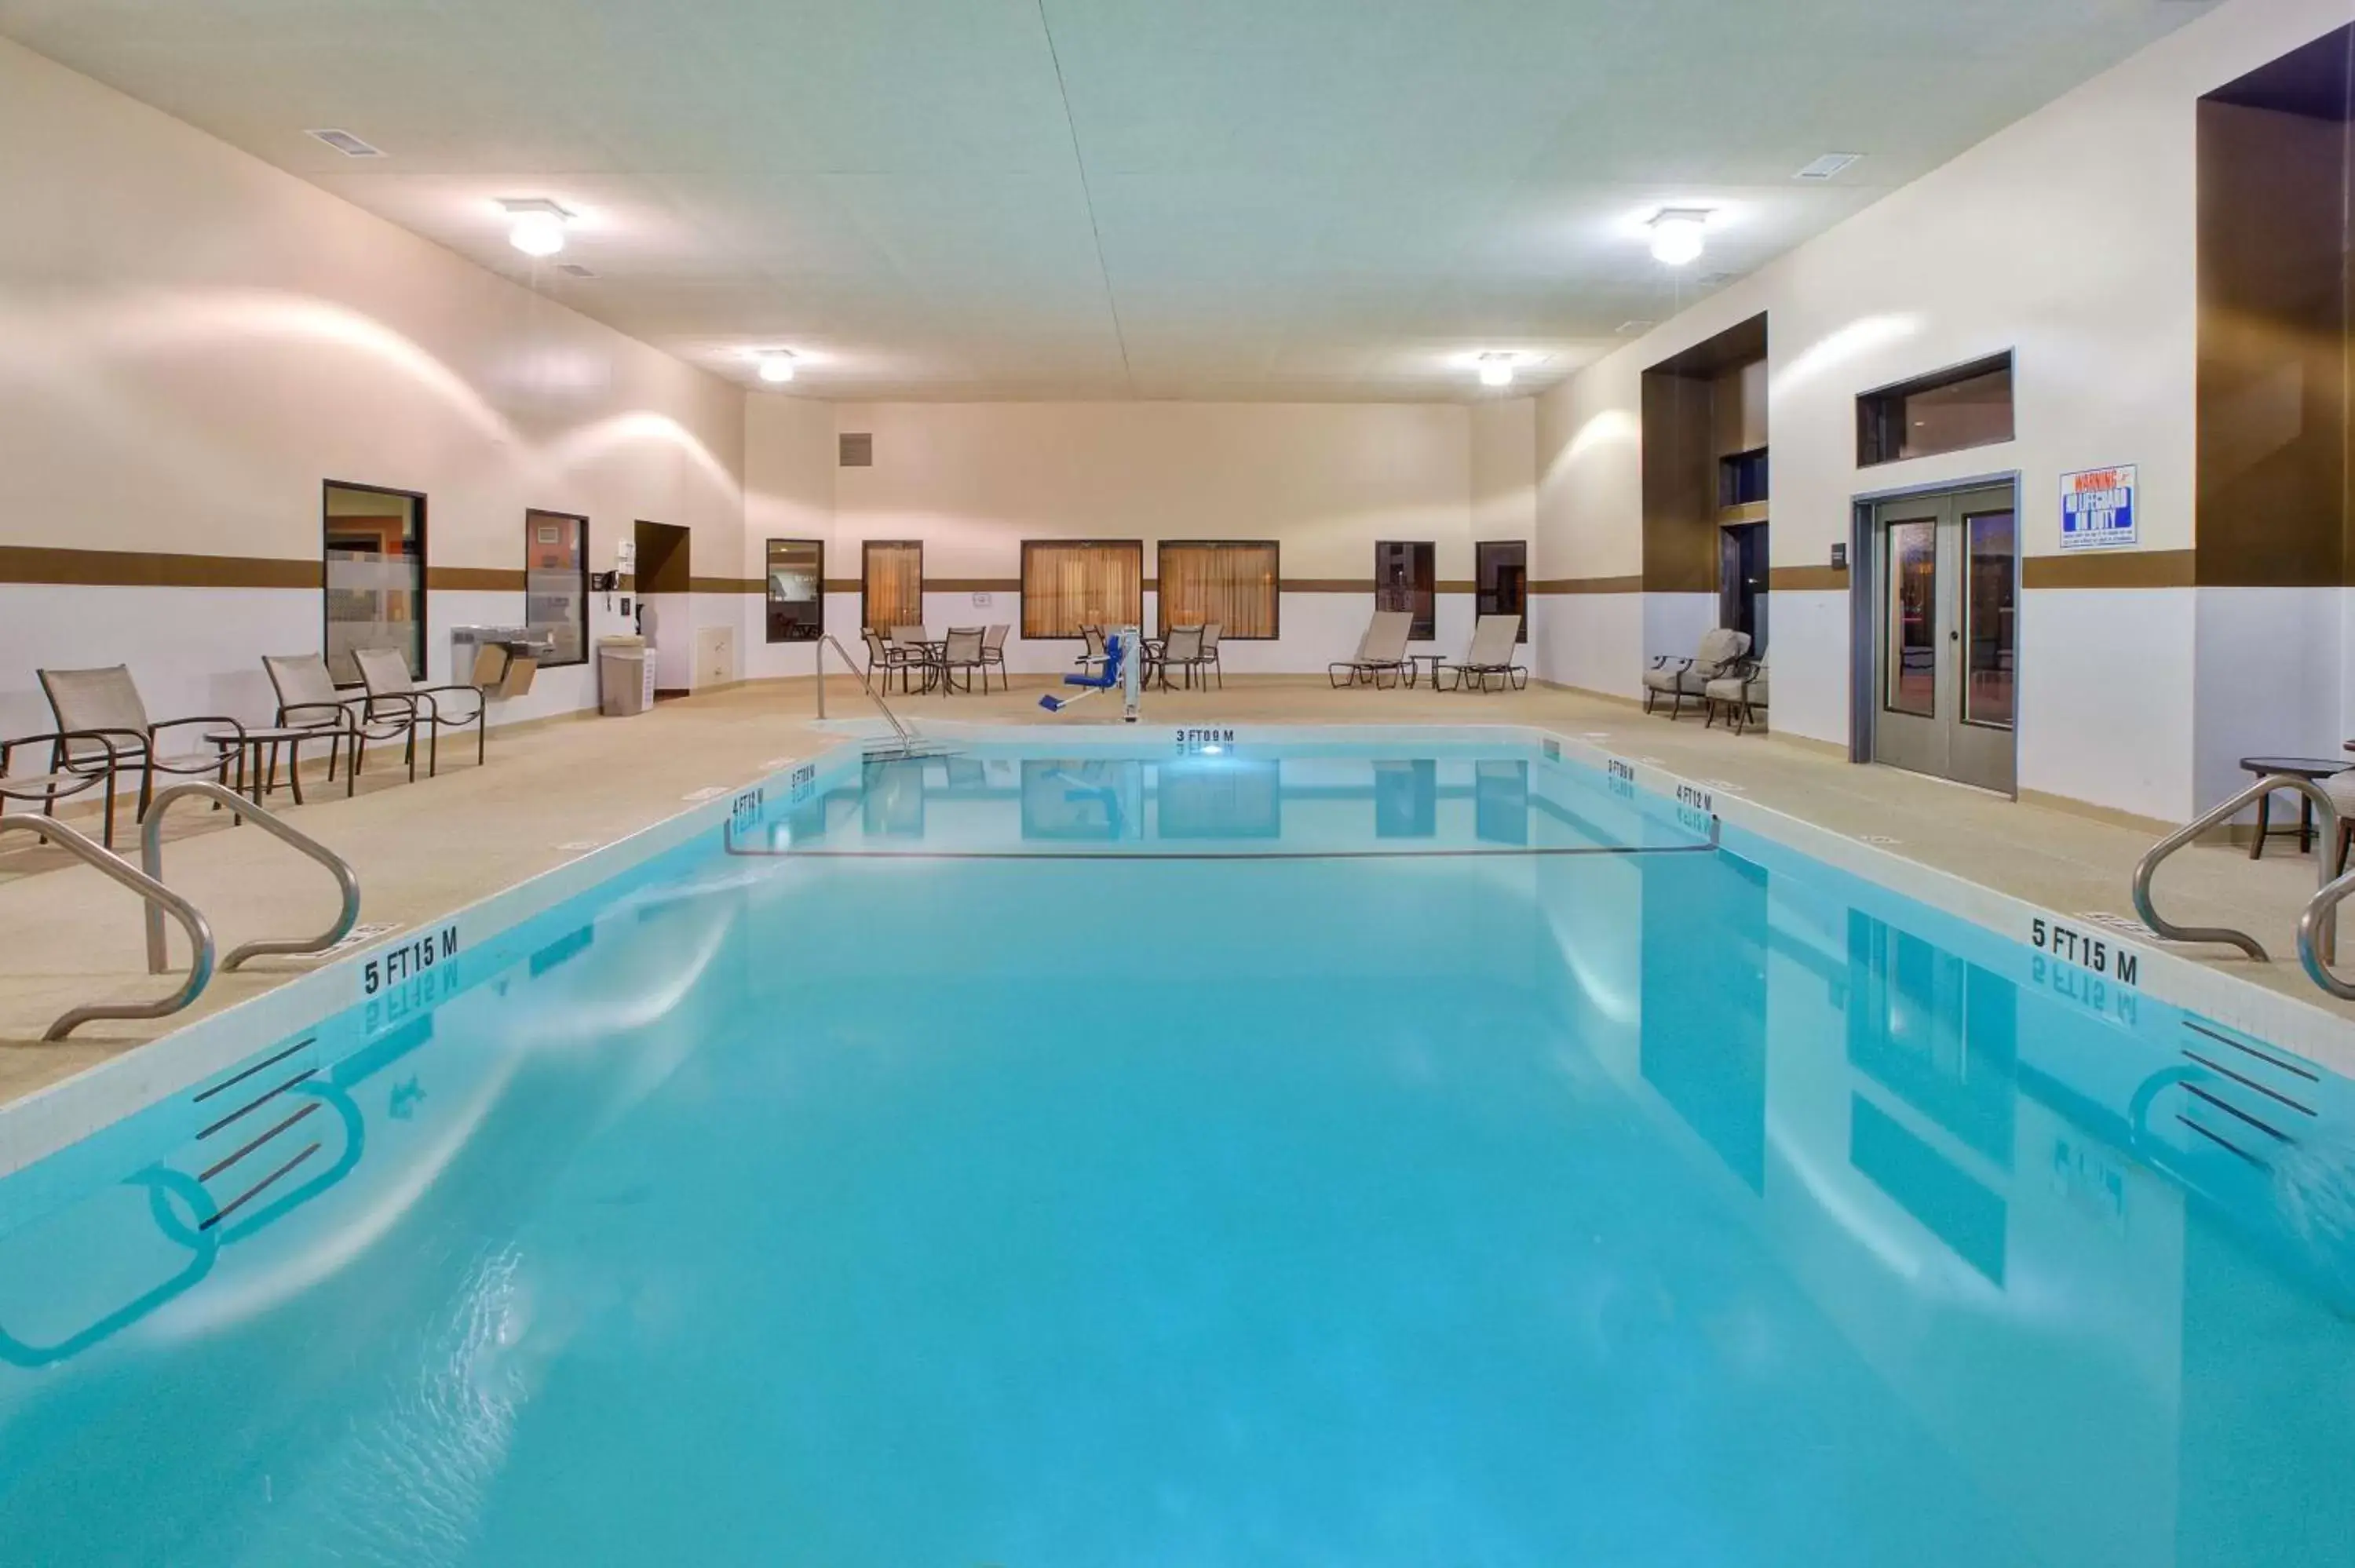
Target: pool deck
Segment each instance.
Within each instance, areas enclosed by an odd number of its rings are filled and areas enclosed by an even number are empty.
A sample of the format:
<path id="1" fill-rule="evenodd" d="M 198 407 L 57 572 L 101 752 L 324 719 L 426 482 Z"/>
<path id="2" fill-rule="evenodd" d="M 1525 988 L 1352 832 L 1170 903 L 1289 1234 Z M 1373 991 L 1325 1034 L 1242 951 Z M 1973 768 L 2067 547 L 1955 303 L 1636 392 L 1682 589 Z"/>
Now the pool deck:
<path id="1" fill-rule="evenodd" d="M 564 720 L 492 733 L 488 766 L 474 766 L 471 747 L 446 747 L 440 777 L 410 786 L 390 758 L 375 758 L 355 798 L 321 782 L 299 809 L 272 799 L 290 821 L 346 856 L 360 874 L 364 922 L 403 928 L 425 922 L 687 809 L 698 791 L 744 785 L 842 740 L 813 724 L 815 692 L 805 680 L 746 684 L 669 702 L 629 721 Z M 1232 677 L 1223 692 L 1151 694 L 1146 716 L 1156 726 L 1214 723 L 1519 723 L 1543 726 L 1645 761 L 2062 913 L 2128 912 L 2130 872 L 2155 835 L 2150 826 L 1993 796 L 1884 768 L 1857 768 L 1823 746 L 1643 715 L 1635 705 L 1561 688 L 1471 694 L 1415 690 L 1333 690 L 1319 677 Z M 80 1001 L 139 1000 L 170 991 L 174 979 L 146 975 L 139 906 L 131 895 L 59 851 L 12 836 L 0 858 L 0 1105 L 309 970 L 316 960 L 267 959 L 217 978 L 195 1007 L 167 1021 L 90 1023 L 63 1044 L 38 1039 L 50 1019 Z M 166 843 L 167 879 L 206 911 L 222 950 L 254 938 L 321 929 L 334 915 L 334 891 L 319 870 L 269 836 L 184 804 Z M 2315 885 L 2315 862 L 2283 839 L 2254 863 L 2242 847 L 2203 843 L 2179 855 L 2160 879 L 2161 905 L 2180 918 L 2237 926 L 2255 933 L 2276 959 L 2260 965 L 2225 949 L 2181 948 L 2255 982 L 2355 1018 L 2355 1006 L 2330 1002 L 2297 969 L 2289 935 Z M 1018 680 L 1008 694 L 897 699 L 913 720 L 1117 725 L 1116 707 L 1048 720 L 1036 705 L 1044 682 Z M 871 715 L 854 682 L 838 676 L 827 688 L 835 717 Z"/>

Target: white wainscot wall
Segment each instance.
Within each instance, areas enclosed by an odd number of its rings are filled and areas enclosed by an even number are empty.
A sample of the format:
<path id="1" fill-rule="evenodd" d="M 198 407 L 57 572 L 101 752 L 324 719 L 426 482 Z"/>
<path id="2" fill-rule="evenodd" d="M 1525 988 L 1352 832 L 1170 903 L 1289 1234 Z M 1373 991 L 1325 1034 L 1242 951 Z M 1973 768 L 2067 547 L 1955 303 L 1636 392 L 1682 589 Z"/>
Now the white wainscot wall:
<path id="1" fill-rule="evenodd" d="M 1540 679 L 1584 690 L 1633 698 L 1641 696 L 1641 673 L 1647 664 L 1644 650 L 1644 596 L 1640 593 L 1543 594 L 1531 598 L 1530 629 L 1535 649 L 1534 674 Z"/>
<path id="2" fill-rule="evenodd" d="M 2240 758 L 2264 753 L 2355 761 L 2340 746 L 2348 734 L 2344 657 L 2348 589 L 2328 588 L 2202 588 L 2196 590 L 2196 810 L 2220 800 L 2250 780 L 2238 766 Z"/>
<path id="3" fill-rule="evenodd" d="M 2169 821 L 2184 821 L 2193 809 L 2193 708 L 2184 697 L 2193 690 L 2196 589 L 2041 589 L 2024 594 L 2019 633 L 2020 694 L 2019 772 L 2019 786 Z"/>
<path id="4" fill-rule="evenodd" d="M 317 652 L 323 638 L 321 598 L 314 589 L 0 584 L 0 737 L 48 731 L 56 726 L 36 676 L 36 667 L 80 668 L 128 663 L 152 721 L 213 714 L 265 724 L 274 715 L 275 697 L 261 662 L 261 654 Z"/>

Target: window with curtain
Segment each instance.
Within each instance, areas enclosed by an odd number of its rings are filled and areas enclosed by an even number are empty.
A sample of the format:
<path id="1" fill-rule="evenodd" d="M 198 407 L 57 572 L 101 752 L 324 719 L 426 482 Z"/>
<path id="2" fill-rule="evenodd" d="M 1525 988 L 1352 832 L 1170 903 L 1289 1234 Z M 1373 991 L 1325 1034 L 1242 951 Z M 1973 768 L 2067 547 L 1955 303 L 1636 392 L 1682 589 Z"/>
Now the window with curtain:
<path id="1" fill-rule="evenodd" d="M 1375 546 L 1376 609 L 1385 611 L 1403 611 L 1412 615 L 1410 641 L 1430 641 L 1435 637 L 1435 591 L 1434 545 L 1429 542 L 1380 542 Z"/>
<path id="2" fill-rule="evenodd" d="M 544 667 L 579 664 L 586 662 L 588 606 L 588 518 L 535 509 L 527 511 L 526 623 L 530 633 L 548 639 L 550 652 L 541 662 Z"/>
<path id="3" fill-rule="evenodd" d="M 1114 627 L 1142 624 L 1142 541 L 1025 541 L 1022 546 L 1021 631 L 1024 639 L 1078 639 L 1082 626 Z"/>
<path id="4" fill-rule="evenodd" d="M 1159 546 L 1157 594 L 1159 634 L 1166 637 L 1171 627 L 1220 623 L 1224 640 L 1273 640 L 1279 635 L 1279 551 L 1273 541 L 1167 541 Z"/>
<path id="5" fill-rule="evenodd" d="M 862 625 L 867 629 L 886 631 L 896 626 L 915 626 L 923 624 L 922 546 L 918 541 L 867 541 L 863 546 Z"/>
<path id="6" fill-rule="evenodd" d="M 324 652 L 332 674 L 341 684 L 359 682 L 355 652 L 393 648 L 404 653 L 413 677 L 424 676 L 425 497 L 419 493 L 328 481 L 324 487 Z"/>

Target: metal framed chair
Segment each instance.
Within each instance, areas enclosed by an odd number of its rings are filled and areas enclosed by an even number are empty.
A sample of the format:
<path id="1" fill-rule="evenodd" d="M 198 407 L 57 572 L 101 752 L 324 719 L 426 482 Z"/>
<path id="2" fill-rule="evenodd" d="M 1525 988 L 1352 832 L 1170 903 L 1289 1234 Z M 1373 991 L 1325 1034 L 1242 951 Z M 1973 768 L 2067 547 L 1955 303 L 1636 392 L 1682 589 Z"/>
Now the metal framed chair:
<path id="1" fill-rule="evenodd" d="M 1376 610 L 1351 661 L 1331 662 L 1327 676 L 1334 688 L 1367 682 L 1380 688 L 1386 674 L 1392 683 L 1401 683 L 1412 667 L 1405 657 L 1412 625 L 1412 612 Z"/>
<path id="2" fill-rule="evenodd" d="M 1747 633 L 1719 627 L 1703 635 L 1694 657 L 1679 660 L 1670 656 L 1656 656 L 1643 676 L 1645 713 L 1650 714 L 1658 697 L 1667 696 L 1671 700 L 1670 720 L 1679 717 L 1684 700 L 1702 698 L 1708 683 L 1727 673 L 1731 665 L 1749 652 L 1751 640 Z"/>
<path id="3" fill-rule="evenodd" d="M 985 656 L 986 630 L 979 627 L 951 627 L 938 656 L 938 673 L 943 696 L 958 691 L 954 676 L 959 670 L 965 671 L 964 692 L 972 693 L 975 673 L 978 673 L 986 683 L 987 667 Z"/>
<path id="4" fill-rule="evenodd" d="M 922 691 L 931 692 L 939 679 L 939 645 L 922 625 L 901 625 L 890 628 L 888 633 L 890 643 L 902 653 L 903 691 L 907 689 L 905 676 L 908 672 L 917 672 L 922 674 Z"/>
<path id="5" fill-rule="evenodd" d="M 347 795 L 354 793 L 368 741 L 406 740 L 405 758 L 409 780 L 414 783 L 416 756 L 414 711 L 399 704 L 379 705 L 365 690 L 353 694 L 336 686 L 323 656 L 316 654 L 263 656 L 262 661 L 279 704 L 273 723 L 284 729 L 314 729 L 327 733 L 329 743 L 327 779 L 331 783 L 336 778 L 339 752 L 349 742 L 346 773 Z"/>
<path id="6" fill-rule="evenodd" d="M 1469 690 L 1476 680 L 1478 691 L 1488 691 L 1492 679 L 1500 679 L 1508 690 L 1526 689 L 1528 670 L 1512 662 L 1519 633 L 1521 618 L 1515 615 L 1485 615 L 1476 620 L 1473 640 L 1463 661 L 1455 663 L 1440 662 L 1433 666 L 1433 687 L 1442 686 L 1442 672 L 1453 672 L 1452 689 Z"/>
<path id="7" fill-rule="evenodd" d="M 404 708 L 412 729 L 410 745 L 414 746 L 414 728 L 422 727 L 428 738 L 428 773 L 431 778 L 438 771 L 438 736 L 443 727 L 460 731 L 470 726 L 477 729 L 478 766 L 486 761 L 486 700 L 481 690 L 467 683 L 421 687 L 414 683 L 405 653 L 394 649 L 361 649 L 354 652 L 367 691 L 368 704 L 364 716 L 373 721 Z M 445 698 L 452 711 L 444 712 Z"/>
<path id="8" fill-rule="evenodd" d="M 0 811 L 9 800 L 38 801 L 41 814 L 54 817 L 57 800 L 104 785 L 103 820 L 110 836 L 115 810 L 119 768 L 112 767 L 91 771 L 61 770 L 56 762 L 59 747 L 68 739 L 87 741 L 111 750 L 119 744 L 102 732 L 70 734 L 47 732 L 0 741 Z M 50 771 L 37 773 L 15 772 L 16 756 L 21 747 L 48 747 L 50 753 Z"/>
<path id="9" fill-rule="evenodd" d="M 155 774 L 209 778 L 227 785 L 233 758 L 230 749 L 211 746 L 206 752 L 165 751 L 165 746 L 187 744 L 173 737 L 174 732 L 196 726 L 208 726 L 204 740 L 213 733 L 233 734 L 241 747 L 246 726 L 230 715 L 199 715 L 152 722 L 126 664 L 90 669 L 36 672 L 56 720 L 51 772 L 105 778 L 110 803 L 115 791 L 115 776 L 134 768 L 141 774 L 137 810 L 143 816 L 153 795 Z M 101 838 L 112 848 L 112 805 Z"/>
<path id="10" fill-rule="evenodd" d="M 982 650 L 986 692 L 987 672 L 994 669 L 997 674 L 1003 689 L 1011 689 L 1007 669 L 1004 646 L 1011 629 L 1010 623 L 991 624 L 986 630 Z"/>
<path id="11" fill-rule="evenodd" d="M 1768 705 L 1768 676 L 1765 660 L 1745 656 L 1732 662 L 1721 675 L 1705 683 L 1702 695 L 1706 712 L 1705 727 L 1711 727 L 1721 711 L 1736 735 L 1759 723 L 1758 713 Z"/>
<path id="12" fill-rule="evenodd" d="M 1210 677 L 1215 674 L 1220 689 L 1223 690 L 1223 673 L 1220 660 L 1219 646 L 1222 631 L 1222 623 L 1208 622 L 1202 629 L 1202 638 L 1196 666 L 1202 671 L 1206 687 Z"/>
<path id="13" fill-rule="evenodd" d="M 1174 665 L 1184 673 L 1187 687 L 1192 687 L 1199 661 L 1205 628 L 1197 626 L 1172 628 L 1154 656 L 1153 664 L 1162 690 L 1169 690 L 1169 671 Z"/>

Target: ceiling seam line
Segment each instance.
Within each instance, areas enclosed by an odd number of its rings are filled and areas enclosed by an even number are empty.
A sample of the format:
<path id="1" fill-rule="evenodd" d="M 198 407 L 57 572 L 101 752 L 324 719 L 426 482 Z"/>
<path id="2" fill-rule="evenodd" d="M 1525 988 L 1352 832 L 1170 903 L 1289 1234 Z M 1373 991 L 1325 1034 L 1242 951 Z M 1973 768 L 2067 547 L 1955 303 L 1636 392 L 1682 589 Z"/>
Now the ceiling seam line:
<path id="1" fill-rule="evenodd" d="M 1099 224 L 1059 54 L 1046 9 L 1046 0 L 1034 0 L 1056 81 L 1091 228 L 1091 233 L 1104 295 L 1123 366 L 1124 378 L 1132 396 L 1135 395 L 1135 386 L 1122 320 L 1106 264 Z"/>

